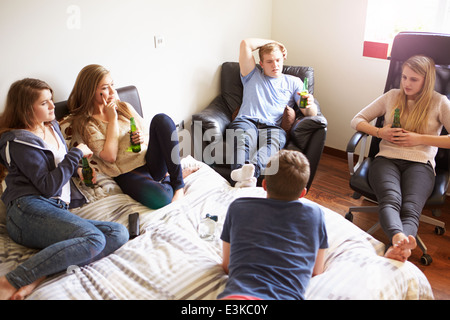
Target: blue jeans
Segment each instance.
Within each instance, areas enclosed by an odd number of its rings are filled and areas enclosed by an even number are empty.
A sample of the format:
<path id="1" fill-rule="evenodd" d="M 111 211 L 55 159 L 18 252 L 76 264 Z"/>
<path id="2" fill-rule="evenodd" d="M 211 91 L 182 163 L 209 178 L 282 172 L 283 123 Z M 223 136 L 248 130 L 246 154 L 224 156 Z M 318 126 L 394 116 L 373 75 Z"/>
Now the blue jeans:
<path id="1" fill-rule="evenodd" d="M 11 202 L 7 207 L 7 221 L 6 225 L 9 236 L 18 244 L 31 248 L 41 250 L 6 275 L 7 280 L 17 289 L 32 283 L 41 277 L 51 275 L 65 270 L 72 265 L 82 266 L 108 255 L 119 248 L 128 241 L 129 237 L 128 231 L 123 225 L 112 222 L 94 221 L 83 219 L 67 210 L 67 204 L 55 199 L 48 199 L 41 196 L 23 196 Z"/>
<path id="2" fill-rule="evenodd" d="M 233 131 L 232 133 L 227 132 L 227 143 L 233 143 L 234 158 L 231 164 L 231 169 L 234 170 L 242 167 L 244 163 L 252 163 L 255 167 L 254 177 L 258 178 L 262 174 L 271 156 L 277 152 L 285 146 L 287 138 L 286 132 L 281 127 L 268 125 L 262 122 L 246 119 L 237 118 L 227 127 Z M 233 141 L 228 141 L 231 136 L 233 136 Z"/>
<path id="3" fill-rule="evenodd" d="M 173 197 L 174 191 L 184 187 L 184 181 L 182 175 L 182 169 L 180 163 L 178 138 L 172 140 L 172 134 L 176 131 L 176 127 L 172 119 L 168 116 L 164 114 L 158 114 L 153 117 L 150 125 L 149 134 L 150 136 L 148 149 L 145 157 L 146 161 L 145 165 L 129 172 L 118 176 L 114 178 L 125 194 L 127 194 L 135 200 L 152 209 L 158 209 L 170 203 Z M 169 176 L 165 175 L 169 172 Z"/>
<path id="4" fill-rule="evenodd" d="M 397 159 L 390 159 L 379 156 L 374 159 L 369 170 L 369 182 L 377 198 L 379 206 L 379 216 L 380 224 L 390 241 L 396 233 L 403 233 L 407 236 L 411 235 L 416 236 L 418 229 L 420 216 L 426 202 L 434 188 L 435 178 L 434 171 L 430 163 L 427 164 Z"/>

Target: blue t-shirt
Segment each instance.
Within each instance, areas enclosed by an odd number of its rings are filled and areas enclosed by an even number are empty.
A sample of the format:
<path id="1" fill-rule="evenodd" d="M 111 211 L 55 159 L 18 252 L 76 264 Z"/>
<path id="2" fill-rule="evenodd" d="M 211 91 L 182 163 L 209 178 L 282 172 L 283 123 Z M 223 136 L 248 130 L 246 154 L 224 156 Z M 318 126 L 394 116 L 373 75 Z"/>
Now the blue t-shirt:
<path id="1" fill-rule="evenodd" d="M 288 202 L 264 198 L 239 198 L 230 204 L 224 224 L 221 239 L 226 242 L 230 243 L 229 277 L 224 292 L 219 295 L 218 299 L 231 295 L 244 295 L 267 299 L 283 300 L 304 299 L 305 290 L 310 281 L 318 250 L 328 248 L 328 239 L 322 210 L 316 205 L 297 201 Z"/>
<path id="2" fill-rule="evenodd" d="M 244 77 L 241 74 L 241 78 L 243 85 L 243 98 L 241 107 L 239 112 L 238 117 L 262 121 L 267 124 L 280 126 L 283 113 L 286 105 L 293 108 L 301 97 L 296 93 L 300 91 L 303 85 L 300 78 L 290 75 L 282 74 L 281 77 L 275 78 L 266 76 L 263 71 L 256 67 L 249 74 Z"/>

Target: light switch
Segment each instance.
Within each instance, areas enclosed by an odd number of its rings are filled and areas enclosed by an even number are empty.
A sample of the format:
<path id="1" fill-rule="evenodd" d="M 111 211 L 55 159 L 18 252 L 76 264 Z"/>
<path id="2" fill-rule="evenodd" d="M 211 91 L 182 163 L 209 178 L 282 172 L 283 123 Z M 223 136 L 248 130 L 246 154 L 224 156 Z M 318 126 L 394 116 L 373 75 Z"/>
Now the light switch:
<path id="1" fill-rule="evenodd" d="M 155 44 L 155 48 L 160 48 L 165 47 L 165 38 L 163 36 L 159 35 L 157 36 L 155 36 L 154 39 Z"/>

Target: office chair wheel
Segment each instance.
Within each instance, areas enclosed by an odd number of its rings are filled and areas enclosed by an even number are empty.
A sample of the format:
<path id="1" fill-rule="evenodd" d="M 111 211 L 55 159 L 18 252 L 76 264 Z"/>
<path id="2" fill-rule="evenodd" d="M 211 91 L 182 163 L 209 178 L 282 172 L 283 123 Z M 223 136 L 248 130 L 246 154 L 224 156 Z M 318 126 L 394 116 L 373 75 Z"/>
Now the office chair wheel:
<path id="1" fill-rule="evenodd" d="M 348 221 L 353 222 L 353 214 L 350 212 L 348 212 L 345 216 L 345 217 Z"/>
<path id="2" fill-rule="evenodd" d="M 446 229 L 442 227 L 436 226 L 435 229 L 435 233 L 438 235 L 443 235 L 445 233 Z"/>
<path id="3" fill-rule="evenodd" d="M 426 254 L 422 255 L 422 256 L 420 260 L 423 265 L 426 266 L 430 265 L 432 262 L 433 261 L 430 255 Z"/>
<path id="4" fill-rule="evenodd" d="M 352 196 L 353 199 L 359 199 L 361 196 L 361 194 L 357 192 L 354 192 Z"/>

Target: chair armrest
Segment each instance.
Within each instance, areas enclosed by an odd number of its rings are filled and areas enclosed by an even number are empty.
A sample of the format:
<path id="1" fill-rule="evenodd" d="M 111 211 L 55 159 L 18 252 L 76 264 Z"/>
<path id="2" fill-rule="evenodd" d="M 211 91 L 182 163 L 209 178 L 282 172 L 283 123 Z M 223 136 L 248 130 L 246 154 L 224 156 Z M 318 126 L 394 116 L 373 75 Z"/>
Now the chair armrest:
<path id="1" fill-rule="evenodd" d="M 353 175 L 354 173 L 359 167 L 364 160 L 364 152 L 366 149 L 368 134 L 358 131 L 353 134 L 353 135 L 349 141 L 346 149 L 349 169 L 350 175 Z M 354 163 L 354 153 L 356 149 L 356 148 L 361 141 L 361 144 L 360 152 L 356 166 Z"/>
<path id="2" fill-rule="evenodd" d="M 196 114 L 192 115 L 191 132 L 191 136 L 194 153 L 194 158 L 200 161 L 205 161 L 208 163 L 213 160 L 203 158 L 203 152 L 209 144 L 218 144 L 223 142 L 223 138 L 225 131 L 231 120 L 231 113 L 227 107 L 222 96 L 218 96 L 203 110 Z"/>
<path id="3" fill-rule="evenodd" d="M 201 126 L 203 133 L 207 130 L 212 129 L 222 134 L 226 131 L 225 130 L 231 121 L 231 113 L 226 106 L 222 96 L 218 96 L 203 110 L 196 114 L 192 115 L 192 122 L 201 122 Z"/>
<path id="4" fill-rule="evenodd" d="M 304 152 L 308 145 L 311 137 L 314 133 L 316 131 L 327 127 L 327 120 L 321 114 L 316 116 L 310 116 L 302 117 L 296 120 L 290 132 L 290 139 L 294 144 L 298 148 L 303 152 Z"/>

